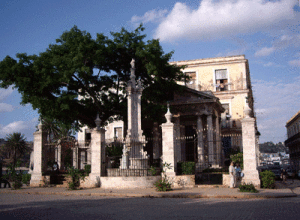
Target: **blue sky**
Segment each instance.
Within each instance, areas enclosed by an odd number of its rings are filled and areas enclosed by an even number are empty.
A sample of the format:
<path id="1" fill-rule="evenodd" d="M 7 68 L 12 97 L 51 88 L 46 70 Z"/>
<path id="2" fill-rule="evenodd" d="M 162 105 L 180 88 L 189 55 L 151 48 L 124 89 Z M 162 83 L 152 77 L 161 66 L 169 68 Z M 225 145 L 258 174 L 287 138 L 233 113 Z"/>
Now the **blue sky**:
<path id="1" fill-rule="evenodd" d="M 47 1 L 41 0 L 0 0 L 0 61 L 8 55 L 14 58 L 17 53 L 37 54 L 44 51 L 51 44 L 65 31 L 69 30 L 76 24 L 79 29 L 88 31 L 95 39 L 96 33 L 103 33 L 108 36 L 111 31 L 120 31 L 122 26 L 131 31 L 143 21 L 148 39 L 159 38 L 165 52 L 175 51 L 172 61 L 195 59 L 244 54 L 249 61 L 252 82 L 255 100 L 258 128 L 261 133 L 260 142 L 271 141 L 275 142 L 284 141 L 286 137 L 285 122 L 300 110 L 300 49 L 300 9 L 298 0 L 209 0 L 195 1 L 151 0 L 111 1 L 95 0 L 86 1 L 56 0 Z M 33 140 L 33 133 L 38 120 L 38 115 L 30 105 L 20 106 L 20 93 L 10 88 L 6 90 L 0 88 L 0 138 L 4 138 L 8 134 L 14 132 L 23 132 L 28 140 Z"/>

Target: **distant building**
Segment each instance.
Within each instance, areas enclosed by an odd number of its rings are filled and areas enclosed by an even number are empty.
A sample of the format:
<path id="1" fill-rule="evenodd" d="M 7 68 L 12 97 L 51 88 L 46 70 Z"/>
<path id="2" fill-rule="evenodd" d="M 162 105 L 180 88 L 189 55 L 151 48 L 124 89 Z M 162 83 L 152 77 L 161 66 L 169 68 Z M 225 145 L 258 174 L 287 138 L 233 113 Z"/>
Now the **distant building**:
<path id="1" fill-rule="evenodd" d="M 290 163 L 293 167 L 295 169 L 300 170 L 300 111 L 298 111 L 292 118 L 287 121 L 286 126 L 288 139 L 285 142 L 286 147 L 290 148 L 289 149 L 290 155 Z"/>

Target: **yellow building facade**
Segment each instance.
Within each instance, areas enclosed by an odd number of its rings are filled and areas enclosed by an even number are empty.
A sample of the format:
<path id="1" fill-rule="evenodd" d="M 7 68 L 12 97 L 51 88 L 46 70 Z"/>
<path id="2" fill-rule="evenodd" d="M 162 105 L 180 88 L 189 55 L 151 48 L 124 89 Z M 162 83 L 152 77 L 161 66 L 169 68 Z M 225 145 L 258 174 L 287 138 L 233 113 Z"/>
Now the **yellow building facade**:
<path id="1" fill-rule="evenodd" d="M 232 56 L 200 59 L 171 62 L 172 65 L 185 66 L 183 72 L 191 78 L 184 83 L 187 87 L 200 91 L 211 91 L 220 101 L 225 111 L 221 116 L 221 129 L 223 140 L 223 145 L 224 145 L 234 149 L 240 148 L 242 151 L 241 126 L 241 121 L 244 117 L 244 110 L 246 105 L 248 105 L 252 111 L 250 116 L 254 117 L 254 105 L 249 66 L 248 61 L 243 54 L 236 56 Z"/>

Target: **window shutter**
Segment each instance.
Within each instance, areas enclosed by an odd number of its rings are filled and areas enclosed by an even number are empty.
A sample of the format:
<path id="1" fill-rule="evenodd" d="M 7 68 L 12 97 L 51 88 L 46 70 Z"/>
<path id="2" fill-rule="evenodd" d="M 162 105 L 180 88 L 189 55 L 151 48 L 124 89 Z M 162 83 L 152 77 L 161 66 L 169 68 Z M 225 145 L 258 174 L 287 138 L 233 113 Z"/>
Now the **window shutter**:
<path id="1" fill-rule="evenodd" d="M 227 70 L 225 69 L 221 69 L 219 70 L 215 70 L 215 76 L 216 80 L 227 79 Z"/>

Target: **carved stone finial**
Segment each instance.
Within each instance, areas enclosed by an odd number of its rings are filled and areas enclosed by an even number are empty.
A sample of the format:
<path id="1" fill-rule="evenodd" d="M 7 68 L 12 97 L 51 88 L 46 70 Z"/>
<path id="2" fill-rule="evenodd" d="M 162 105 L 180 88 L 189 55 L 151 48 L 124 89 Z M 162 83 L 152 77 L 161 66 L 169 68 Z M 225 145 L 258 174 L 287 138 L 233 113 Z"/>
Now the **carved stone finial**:
<path id="1" fill-rule="evenodd" d="M 42 119 L 43 118 L 40 118 L 40 122 L 38 126 L 38 131 L 42 131 L 43 126 Z"/>
<path id="2" fill-rule="evenodd" d="M 248 105 L 247 103 L 245 106 L 244 112 L 245 116 L 245 118 L 250 118 L 251 110 L 249 106 Z"/>
<path id="3" fill-rule="evenodd" d="M 135 59 L 131 59 L 133 60 L 130 62 L 132 70 L 133 69 L 135 69 Z"/>
<path id="4" fill-rule="evenodd" d="M 97 117 L 95 121 L 96 127 L 98 131 L 100 128 L 101 121 L 102 121 L 99 117 L 99 113 L 97 113 Z"/>
<path id="5" fill-rule="evenodd" d="M 166 114 L 165 113 L 165 117 L 167 121 L 166 123 L 171 123 L 172 116 L 173 116 L 170 111 L 169 105 L 169 101 L 167 105 L 168 109 L 168 110 Z"/>

